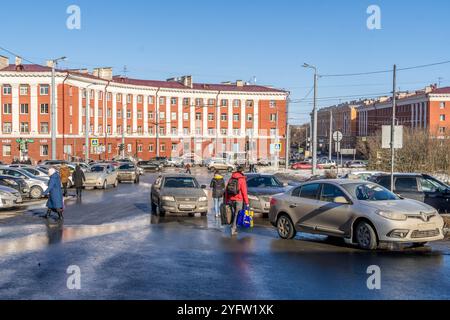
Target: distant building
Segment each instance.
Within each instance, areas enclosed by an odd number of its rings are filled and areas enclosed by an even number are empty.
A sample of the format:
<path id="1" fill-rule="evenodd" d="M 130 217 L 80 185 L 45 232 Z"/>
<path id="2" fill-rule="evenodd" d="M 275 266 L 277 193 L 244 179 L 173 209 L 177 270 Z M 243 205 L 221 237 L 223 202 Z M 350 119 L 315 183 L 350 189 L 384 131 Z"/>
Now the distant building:
<path id="1" fill-rule="evenodd" d="M 379 97 L 375 99 L 367 99 L 345 103 L 321 109 L 318 112 L 318 148 L 324 152 L 328 151 L 330 126 L 330 115 L 332 112 L 332 131 L 341 131 L 343 135 L 343 139 L 341 143 L 341 148 L 346 149 L 351 149 L 356 148 L 357 138 L 371 136 L 380 131 L 383 125 L 391 125 L 392 121 L 392 97 Z M 429 86 L 422 90 L 411 92 L 398 92 L 396 106 L 396 114 L 397 124 L 412 128 L 427 130 L 432 135 L 439 138 L 450 138 L 450 87 L 438 88 L 435 86 Z"/>
<path id="2" fill-rule="evenodd" d="M 243 156 L 255 158 L 267 158 L 273 155 L 274 145 L 281 144 L 280 157 L 284 157 L 286 128 L 286 102 L 289 92 L 265 86 L 251 85 L 241 81 L 218 84 L 195 83 L 190 75 L 164 81 L 131 79 L 123 76 L 113 76 L 112 68 L 96 68 L 91 74 L 86 70 L 56 70 L 57 159 L 85 158 L 85 131 L 89 131 L 89 137 L 97 141 L 89 146 L 91 160 L 110 159 L 117 156 L 123 138 L 126 154 L 147 160 L 159 155 L 168 157 L 194 153 L 201 157 L 225 156 L 230 157 Z M 0 161 L 9 162 L 16 158 L 31 158 L 36 161 L 49 159 L 51 152 L 51 66 L 22 64 L 21 59 L 16 59 L 16 64 L 9 64 L 8 58 L 0 56 L 0 143 Z M 20 146 L 19 137 L 33 140 L 25 148 Z M 87 95 L 89 95 L 89 120 L 87 116 Z"/>

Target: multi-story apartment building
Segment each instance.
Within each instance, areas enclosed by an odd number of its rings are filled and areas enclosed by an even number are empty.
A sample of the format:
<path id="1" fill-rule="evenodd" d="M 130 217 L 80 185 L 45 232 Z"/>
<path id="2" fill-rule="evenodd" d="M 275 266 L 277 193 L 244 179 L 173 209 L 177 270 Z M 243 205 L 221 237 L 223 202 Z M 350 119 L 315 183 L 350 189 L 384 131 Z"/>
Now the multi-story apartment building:
<path id="1" fill-rule="evenodd" d="M 91 74 L 86 70 L 56 70 L 57 159 L 85 158 L 85 132 L 89 129 L 89 139 L 98 140 L 98 146 L 89 145 L 90 159 L 110 159 L 118 155 L 118 146 L 124 142 L 126 153 L 142 159 L 150 159 L 156 156 L 176 156 L 188 153 L 194 153 L 202 157 L 221 156 L 235 157 L 241 155 L 255 159 L 281 155 L 285 145 L 286 123 L 286 103 L 288 92 L 264 86 L 250 85 L 241 81 L 222 84 L 204 84 L 194 83 L 190 75 L 165 81 L 140 80 L 114 75 L 111 68 L 96 68 Z M 51 156 L 51 66 L 23 64 L 17 58 L 15 64 L 9 64 L 8 58 L 0 57 L 0 123 L 1 161 L 8 162 L 15 158 L 29 157 L 34 160 L 47 159 Z M 18 138 L 30 139 L 26 150 L 20 149 Z M 278 152 L 279 143 L 282 147 Z"/>
<path id="2" fill-rule="evenodd" d="M 424 89 L 410 93 L 411 92 L 400 93 L 396 102 L 396 118 L 397 124 L 416 129 L 427 130 L 432 136 L 440 138 L 446 138 L 450 137 L 450 87 L 438 88 L 435 86 L 431 86 Z M 391 125 L 392 121 L 392 98 L 386 98 L 358 108 L 358 136 L 364 137 L 372 135 L 380 131 L 383 125 Z"/>
<path id="3" fill-rule="evenodd" d="M 332 112 L 332 131 L 340 130 L 343 134 L 343 141 L 340 148 L 355 148 L 357 138 L 370 136 L 380 132 L 383 125 L 391 125 L 392 121 L 392 97 L 380 97 L 376 99 L 367 99 L 338 105 L 318 110 L 318 138 L 323 150 L 328 150 L 328 146 L 330 126 L 330 112 Z M 398 93 L 396 103 L 396 114 L 397 124 L 416 129 L 428 130 L 431 135 L 440 138 L 450 138 L 450 87 L 438 88 L 434 85 L 414 92 L 402 92 Z"/>

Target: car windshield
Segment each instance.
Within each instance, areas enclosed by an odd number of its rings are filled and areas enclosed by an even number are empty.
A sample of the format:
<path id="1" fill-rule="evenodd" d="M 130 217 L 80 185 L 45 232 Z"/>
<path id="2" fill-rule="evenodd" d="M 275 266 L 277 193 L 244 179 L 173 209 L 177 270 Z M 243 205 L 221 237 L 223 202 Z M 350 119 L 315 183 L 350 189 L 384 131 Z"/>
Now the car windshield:
<path id="1" fill-rule="evenodd" d="M 184 177 L 169 177 L 165 179 L 164 186 L 166 188 L 199 188 L 199 186 L 197 182 L 194 178 Z"/>
<path id="2" fill-rule="evenodd" d="M 364 201 L 381 201 L 396 200 L 400 200 L 396 195 L 385 188 L 379 185 L 372 183 L 356 183 L 354 184 L 347 184 L 341 185 L 345 190 L 350 193 L 353 198 Z"/>
<path id="3" fill-rule="evenodd" d="M 91 172 L 103 172 L 105 169 L 105 167 L 101 166 L 95 166 L 91 168 Z"/>
<path id="4" fill-rule="evenodd" d="M 131 164 L 124 164 L 120 166 L 119 169 L 120 170 L 130 170 L 134 169 L 134 166 Z"/>
<path id="5" fill-rule="evenodd" d="M 283 185 L 274 177 L 272 176 L 261 176 L 259 177 L 251 178 L 247 183 L 248 187 L 258 188 L 265 187 L 279 187 Z"/>

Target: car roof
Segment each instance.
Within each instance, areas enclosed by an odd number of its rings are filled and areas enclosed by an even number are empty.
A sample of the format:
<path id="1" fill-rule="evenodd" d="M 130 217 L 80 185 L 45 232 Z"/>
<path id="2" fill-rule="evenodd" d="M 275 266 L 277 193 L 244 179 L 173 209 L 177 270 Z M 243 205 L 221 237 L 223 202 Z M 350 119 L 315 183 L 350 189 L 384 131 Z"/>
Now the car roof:
<path id="1" fill-rule="evenodd" d="M 194 178 L 195 180 L 195 177 L 191 175 L 187 174 L 172 174 L 166 173 L 168 174 L 162 174 L 161 177 L 164 178 Z"/>
<path id="2" fill-rule="evenodd" d="M 413 177 L 420 177 L 424 175 L 420 173 L 394 173 L 394 176 L 398 176 Z M 376 174 L 375 177 L 381 177 L 390 176 L 390 174 L 388 173 L 379 173 L 381 174 Z"/>
<path id="3" fill-rule="evenodd" d="M 359 183 L 369 183 L 368 181 L 362 180 L 341 179 L 340 179 L 321 179 L 319 180 L 309 181 L 302 184 L 308 184 L 325 183 L 329 183 L 337 185 L 343 185 Z"/>

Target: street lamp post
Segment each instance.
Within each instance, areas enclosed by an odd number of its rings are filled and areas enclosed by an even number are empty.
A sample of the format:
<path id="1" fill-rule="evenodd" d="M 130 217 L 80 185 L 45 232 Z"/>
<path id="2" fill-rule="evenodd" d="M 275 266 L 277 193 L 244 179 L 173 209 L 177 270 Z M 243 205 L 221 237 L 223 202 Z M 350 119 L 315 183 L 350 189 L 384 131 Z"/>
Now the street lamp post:
<path id="1" fill-rule="evenodd" d="M 305 68 L 310 68 L 314 70 L 314 93 L 313 114 L 313 119 L 312 124 L 313 128 L 312 137 L 312 159 L 313 157 L 312 166 L 312 174 L 314 175 L 316 174 L 317 166 L 317 88 L 318 76 L 317 67 L 313 66 L 306 63 L 302 66 Z"/>
<path id="2" fill-rule="evenodd" d="M 52 150 L 51 154 L 52 160 L 56 160 L 57 156 L 56 148 L 57 148 L 57 134 L 56 111 L 56 91 L 55 84 L 56 86 L 55 73 L 55 66 L 57 65 L 58 61 L 62 61 L 66 59 L 66 57 L 62 57 L 55 59 L 51 60 L 52 64 L 51 65 L 52 70 L 51 71 L 51 86 L 52 90 L 51 97 L 51 140 Z"/>

